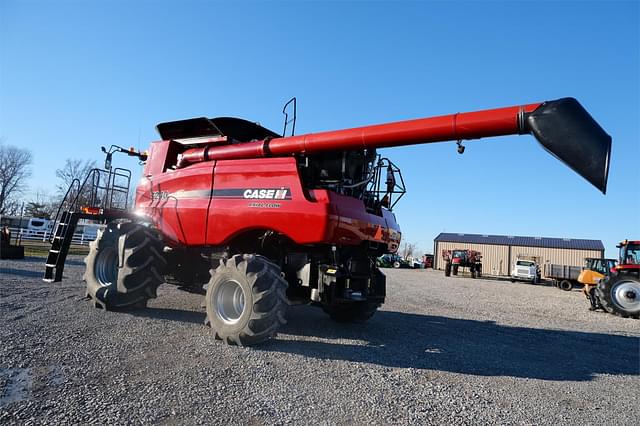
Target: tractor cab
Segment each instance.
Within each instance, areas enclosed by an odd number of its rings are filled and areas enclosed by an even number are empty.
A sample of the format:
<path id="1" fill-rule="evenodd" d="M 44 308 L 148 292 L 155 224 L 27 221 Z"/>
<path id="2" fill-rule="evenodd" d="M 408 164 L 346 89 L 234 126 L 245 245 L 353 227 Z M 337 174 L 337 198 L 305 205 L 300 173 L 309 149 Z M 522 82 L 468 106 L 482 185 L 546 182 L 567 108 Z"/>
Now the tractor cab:
<path id="1" fill-rule="evenodd" d="M 585 262 L 583 270 L 590 270 L 605 275 L 609 274 L 615 267 L 618 261 L 616 259 L 594 258 L 585 258 Z"/>
<path id="2" fill-rule="evenodd" d="M 604 277 L 611 274 L 617 264 L 617 260 L 613 259 L 599 258 L 585 258 L 583 268 L 578 278 L 578 282 L 586 286 L 593 286 L 597 285 L 598 281 Z M 586 289 L 587 293 L 590 289 Z"/>
<path id="3" fill-rule="evenodd" d="M 467 251 L 465 250 L 454 250 L 452 254 L 452 263 L 455 264 L 459 264 L 465 262 L 467 255 Z"/>
<path id="4" fill-rule="evenodd" d="M 640 241 L 634 241 L 624 240 L 616 247 L 620 249 L 619 254 L 619 264 L 615 270 L 628 269 L 636 269 L 640 270 Z"/>

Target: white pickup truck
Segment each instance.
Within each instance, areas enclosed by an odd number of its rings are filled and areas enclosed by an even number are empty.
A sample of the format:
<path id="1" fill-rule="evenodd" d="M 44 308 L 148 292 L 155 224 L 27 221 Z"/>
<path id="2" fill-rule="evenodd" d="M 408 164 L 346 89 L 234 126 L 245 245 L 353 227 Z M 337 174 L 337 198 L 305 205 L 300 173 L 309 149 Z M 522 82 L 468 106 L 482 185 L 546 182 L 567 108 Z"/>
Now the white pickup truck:
<path id="1" fill-rule="evenodd" d="M 511 272 L 511 282 L 520 281 L 527 281 L 536 284 L 540 281 L 541 275 L 539 266 L 536 262 L 532 260 L 518 259 L 515 263 L 512 271 Z"/>

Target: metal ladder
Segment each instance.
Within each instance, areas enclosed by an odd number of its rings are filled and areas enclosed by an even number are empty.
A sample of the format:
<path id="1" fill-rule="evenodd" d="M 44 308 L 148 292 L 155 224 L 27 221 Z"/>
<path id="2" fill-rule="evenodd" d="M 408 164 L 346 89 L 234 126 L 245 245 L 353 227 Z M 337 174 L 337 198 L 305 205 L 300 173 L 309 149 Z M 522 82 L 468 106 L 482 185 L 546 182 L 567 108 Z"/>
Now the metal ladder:
<path id="1" fill-rule="evenodd" d="M 55 231 L 51 240 L 51 245 L 45 265 L 45 271 L 43 280 L 47 282 L 61 282 L 65 262 L 71 243 L 75 229 L 80 218 L 78 213 L 70 211 L 64 211 L 60 219 L 55 228 Z"/>

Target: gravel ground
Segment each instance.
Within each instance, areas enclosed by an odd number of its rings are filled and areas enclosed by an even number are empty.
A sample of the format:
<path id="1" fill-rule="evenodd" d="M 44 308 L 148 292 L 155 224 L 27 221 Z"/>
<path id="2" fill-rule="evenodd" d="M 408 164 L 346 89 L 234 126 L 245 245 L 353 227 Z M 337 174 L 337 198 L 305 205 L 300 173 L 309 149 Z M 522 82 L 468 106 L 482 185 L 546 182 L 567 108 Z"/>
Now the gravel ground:
<path id="1" fill-rule="evenodd" d="M 40 280 L 44 258 L 0 262 L 0 423 L 32 423 L 291 424 L 637 424 L 640 417 L 640 321 L 590 311 L 580 291 L 564 292 L 551 287 L 458 277 L 445 278 L 440 271 L 388 270 L 388 302 L 367 324 L 343 325 L 333 323 L 320 309 L 309 306 L 292 306 L 288 322 L 276 339 L 256 348 L 231 347 L 215 340 L 203 321 L 205 316 L 200 297 L 165 284 L 147 309 L 118 314 L 94 309 L 83 299 L 82 264 L 80 256 L 69 259 L 64 283 L 48 284 Z"/>

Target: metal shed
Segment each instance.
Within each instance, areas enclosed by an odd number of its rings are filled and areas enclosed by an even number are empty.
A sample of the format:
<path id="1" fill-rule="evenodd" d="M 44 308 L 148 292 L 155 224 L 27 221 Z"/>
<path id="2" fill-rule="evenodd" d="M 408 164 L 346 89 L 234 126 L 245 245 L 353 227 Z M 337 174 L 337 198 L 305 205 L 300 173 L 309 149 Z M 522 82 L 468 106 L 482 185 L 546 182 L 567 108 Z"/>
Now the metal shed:
<path id="1" fill-rule="evenodd" d="M 441 254 L 443 249 L 472 249 L 482 252 L 483 273 L 488 275 L 505 276 L 509 275 L 513 262 L 520 256 L 535 256 L 539 258 L 541 269 L 545 263 L 575 266 L 582 266 L 585 257 L 604 257 L 604 246 L 601 240 L 595 240 L 564 238 L 532 237 L 452 233 L 441 233 L 434 240 L 434 269 L 443 269 L 444 265 Z"/>

